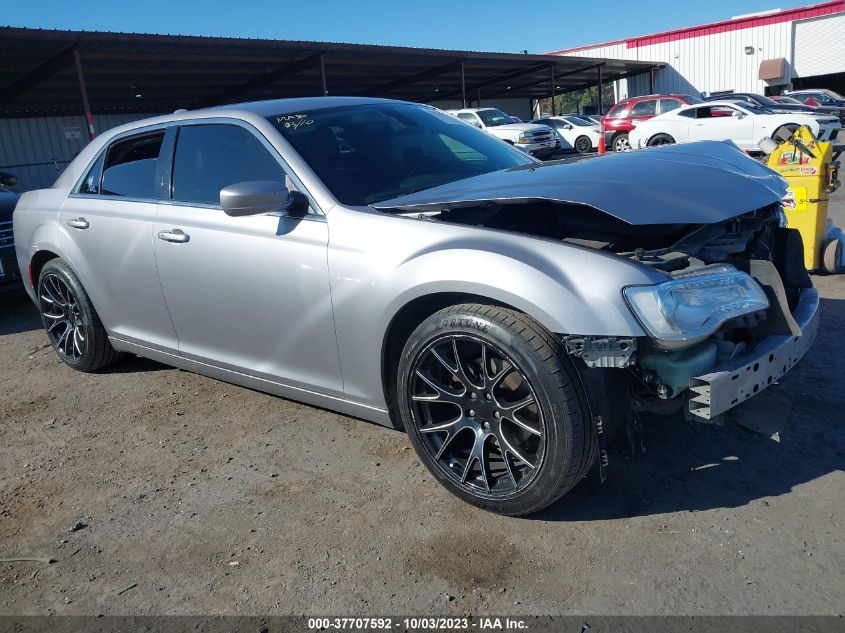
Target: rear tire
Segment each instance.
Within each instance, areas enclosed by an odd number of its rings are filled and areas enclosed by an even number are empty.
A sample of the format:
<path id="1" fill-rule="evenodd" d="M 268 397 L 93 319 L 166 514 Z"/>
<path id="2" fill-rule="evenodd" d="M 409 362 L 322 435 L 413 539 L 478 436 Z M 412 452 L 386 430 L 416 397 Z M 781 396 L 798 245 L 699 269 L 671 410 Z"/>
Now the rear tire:
<path id="1" fill-rule="evenodd" d="M 433 476 L 454 495 L 471 504 L 499 514 L 517 516 L 537 512 L 563 496 L 585 476 L 597 457 L 596 439 L 581 382 L 560 341 L 527 315 L 508 309 L 475 303 L 448 307 L 432 315 L 416 328 L 406 343 L 399 366 L 397 388 L 399 409 L 409 438 L 419 456 Z"/>
<path id="2" fill-rule="evenodd" d="M 614 137 L 612 141 L 612 145 L 613 151 L 620 152 L 624 151 L 628 151 L 632 149 L 627 133 L 621 133 Z"/>
<path id="3" fill-rule="evenodd" d="M 675 139 L 667 134 L 661 133 L 651 137 L 647 143 L 647 147 L 663 146 L 661 145 L 675 144 Z"/>
<path id="4" fill-rule="evenodd" d="M 61 360 L 74 369 L 85 372 L 96 371 L 116 361 L 120 355 L 110 344 L 107 333 L 83 286 L 69 265 L 61 259 L 52 259 L 44 265 L 39 277 L 37 292 L 42 321 L 51 344 Z"/>

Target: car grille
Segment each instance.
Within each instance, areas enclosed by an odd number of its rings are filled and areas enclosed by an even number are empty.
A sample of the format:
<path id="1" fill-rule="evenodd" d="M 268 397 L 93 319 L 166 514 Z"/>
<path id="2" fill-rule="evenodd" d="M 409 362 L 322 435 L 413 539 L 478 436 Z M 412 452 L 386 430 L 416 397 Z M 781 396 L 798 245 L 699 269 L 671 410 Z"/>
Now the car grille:
<path id="1" fill-rule="evenodd" d="M 542 143 L 552 141 L 554 141 L 553 132 L 550 128 L 542 131 L 530 131 L 525 134 L 526 141 L 529 143 Z"/>
<path id="2" fill-rule="evenodd" d="M 13 231 L 13 225 L 11 221 L 4 222 L 0 222 L 0 248 L 6 248 L 14 246 Z"/>

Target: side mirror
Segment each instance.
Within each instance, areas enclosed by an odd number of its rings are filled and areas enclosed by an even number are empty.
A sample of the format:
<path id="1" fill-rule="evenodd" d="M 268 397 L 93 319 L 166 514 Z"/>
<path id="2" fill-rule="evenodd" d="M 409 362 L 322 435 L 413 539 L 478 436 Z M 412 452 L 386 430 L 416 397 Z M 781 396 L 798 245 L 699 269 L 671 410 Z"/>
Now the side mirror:
<path id="1" fill-rule="evenodd" d="M 290 192 L 282 183 L 273 181 L 250 181 L 233 184 L 224 188 L 220 191 L 220 202 L 223 209 L 226 214 L 233 217 L 247 216 L 279 211 L 284 211 L 291 215 L 303 215 L 307 212 L 309 205 L 308 199 L 301 192 L 295 191 Z"/>
<path id="2" fill-rule="evenodd" d="M 733 111 L 732 116 L 741 119 L 745 117 L 745 116 L 746 115 L 741 112 L 737 111 Z"/>
<path id="3" fill-rule="evenodd" d="M 563 127 L 563 129 L 568 130 L 572 130 L 573 128 L 574 127 L 570 124 L 565 124 Z"/>

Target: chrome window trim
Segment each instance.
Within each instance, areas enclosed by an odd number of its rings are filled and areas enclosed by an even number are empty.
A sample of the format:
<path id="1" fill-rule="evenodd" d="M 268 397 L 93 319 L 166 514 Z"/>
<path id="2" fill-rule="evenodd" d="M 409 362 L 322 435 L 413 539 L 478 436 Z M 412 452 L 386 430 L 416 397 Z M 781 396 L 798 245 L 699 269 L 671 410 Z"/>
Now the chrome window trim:
<path id="1" fill-rule="evenodd" d="M 222 206 L 171 200 L 159 197 L 153 198 L 137 198 L 122 196 L 83 193 L 79 192 L 85 178 L 97 161 L 114 143 L 130 137 L 139 136 L 158 131 L 166 132 L 171 127 L 185 127 L 191 125 L 237 125 L 252 133 L 278 163 L 287 177 L 291 179 L 298 190 L 309 198 L 309 213 L 304 216 L 284 216 L 294 218 L 315 221 L 325 221 L 325 213 L 299 177 L 295 173 L 276 147 L 256 128 L 249 122 L 233 117 L 210 117 L 189 119 L 149 125 L 132 129 L 113 136 L 95 155 L 82 172 L 68 197 L 74 198 L 147 203 L 222 210 Z M 282 216 L 282 211 L 263 214 Z"/>

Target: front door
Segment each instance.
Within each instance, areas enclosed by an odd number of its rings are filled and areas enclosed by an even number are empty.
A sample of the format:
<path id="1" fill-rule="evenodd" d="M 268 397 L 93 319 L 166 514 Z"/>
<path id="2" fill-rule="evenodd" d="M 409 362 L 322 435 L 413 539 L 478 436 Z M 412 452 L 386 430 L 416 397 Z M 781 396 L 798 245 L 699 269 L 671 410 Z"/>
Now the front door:
<path id="1" fill-rule="evenodd" d="M 268 144 L 252 129 L 239 124 L 203 123 L 180 126 L 176 136 L 172 167 L 171 201 L 159 204 L 153 242 L 161 284 L 178 337 L 181 356 L 297 387 L 342 393 L 342 384 L 330 293 L 327 260 L 328 227 L 324 215 L 310 214 L 302 220 L 277 213 L 231 218 L 219 206 L 219 190 L 231 184 L 248 181 L 286 181 L 285 171 Z"/>
<path id="2" fill-rule="evenodd" d="M 696 109 L 697 116 L 690 127 L 690 141 L 707 140 L 714 140 L 718 141 L 733 140 L 740 148 L 747 149 L 752 146 L 753 116 L 737 108 L 725 105 L 717 106 L 701 106 Z"/>

